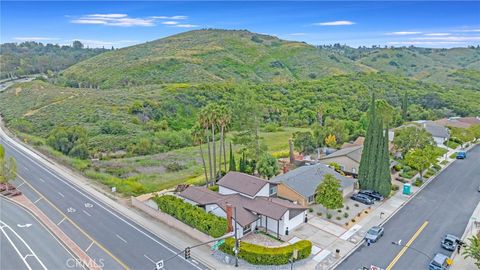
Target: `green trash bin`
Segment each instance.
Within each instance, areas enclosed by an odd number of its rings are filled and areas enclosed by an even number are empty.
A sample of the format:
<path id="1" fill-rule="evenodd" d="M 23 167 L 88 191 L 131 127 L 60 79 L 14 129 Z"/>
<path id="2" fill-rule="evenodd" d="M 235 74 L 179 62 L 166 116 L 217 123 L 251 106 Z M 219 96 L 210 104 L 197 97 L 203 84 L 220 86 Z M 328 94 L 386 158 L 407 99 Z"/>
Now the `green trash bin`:
<path id="1" fill-rule="evenodd" d="M 409 183 L 404 183 L 403 188 L 403 194 L 406 195 L 410 195 L 411 193 L 411 184 Z"/>

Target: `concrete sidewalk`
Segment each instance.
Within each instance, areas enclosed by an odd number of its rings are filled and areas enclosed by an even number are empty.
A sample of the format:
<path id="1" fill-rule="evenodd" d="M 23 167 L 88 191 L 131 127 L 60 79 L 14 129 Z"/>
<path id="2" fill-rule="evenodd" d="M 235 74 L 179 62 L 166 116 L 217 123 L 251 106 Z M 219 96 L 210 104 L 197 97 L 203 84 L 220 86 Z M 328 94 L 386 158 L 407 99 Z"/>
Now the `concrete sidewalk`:
<path id="1" fill-rule="evenodd" d="M 465 243 L 469 243 L 468 239 L 472 236 L 480 234 L 480 202 L 474 211 L 470 220 L 462 237 L 461 238 Z M 468 258 L 466 259 L 461 255 L 456 252 L 452 254 L 453 263 L 450 269 L 453 270 L 460 270 L 473 269 L 471 270 L 477 269 L 472 258 Z M 476 225 L 476 222 L 479 222 L 478 225 Z"/>

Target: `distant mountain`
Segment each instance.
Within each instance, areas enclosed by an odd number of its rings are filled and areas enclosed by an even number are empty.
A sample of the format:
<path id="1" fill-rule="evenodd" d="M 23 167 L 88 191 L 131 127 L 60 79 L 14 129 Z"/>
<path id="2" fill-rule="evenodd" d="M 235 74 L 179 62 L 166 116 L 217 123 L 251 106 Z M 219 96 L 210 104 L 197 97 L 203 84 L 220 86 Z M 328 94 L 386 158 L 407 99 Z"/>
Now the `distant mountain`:
<path id="1" fill-rule="evenodd" d="M 0 79 L 8 78 L 26 75 L 60 71 L 76 63 L 106 51 L 106 49 L 97 48 L 93 49 L 88 48 L 84 48 L 82 43 L 78 41 L 74 42 L 73 46 L 60 45 L 54 44 L 45 44 L 38 42 L 29 41 L 20 43 L 8 43 L 0 44 Z"/>
<path id="2" fill-rule="evenodd" d="M 478 87 L 480 75 L 480 48 L 431 49 L 411 47 L 395 48 L 354 48 L 338 45 L 317 47 L 300 42 L 282 40 L 272 36 L 253 33 L 245 30 L 197 30 L 179 34 L 150 42 L 113 51 L 106 52 L 76 64 L 65 70 L 59 79 L 61 83 L 70 86 L 107 88 L 162 83 L 196 83 L 230 81 L 269 82 L 277 83 L 316 79 L 327 76 L 363 72 L 386 72 L 414 79 L 444 84 L 459 84 L 469 87 Z"/>

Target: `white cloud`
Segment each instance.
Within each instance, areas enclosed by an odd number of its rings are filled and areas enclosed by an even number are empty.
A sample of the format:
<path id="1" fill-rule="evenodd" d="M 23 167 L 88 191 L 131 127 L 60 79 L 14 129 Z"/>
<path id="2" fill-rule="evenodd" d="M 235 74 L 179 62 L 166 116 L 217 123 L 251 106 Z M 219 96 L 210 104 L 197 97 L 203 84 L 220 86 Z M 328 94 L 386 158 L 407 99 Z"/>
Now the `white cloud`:
<path id="1" fill-rule="evenodd" d="M 449 33 L 426 33 L 425 36 L 448 36 L 452 34 Z"/>
<path id="2" fill-rule="evenodd" d="M 12 38 L 15 40 L 24 41 L 47 41 L 58 40 L 58 38 L 45 37 L 33 36 L 31 37 L 16 37 Z"/>
<path id="3" fill-rule="evenodd" d="M 137 43 L 141 42 L 137 40 L 125 40 L 107 41 L 103 40 L 87 39 L 77 38 L 79 39 L 72 39 L 68 41 L 72 42 L 77 40 L 81 42 L 86 46 L 91 48 L 106 47 L 112 47 L 110 46 L 119 47 L 123 47 Z"/>
<path id="4" fill-rule="evenodd" d="M 131 26 L 154 26 L 154 19 L 150 18 L 132 18 L 125 14 L 87 14 L 89 15 L 84 15 L 70 21 L 71 23 L 80 24 L 93 24 L 115 26 L 122 26 L 126 27 Z"/>
<path id="5" fill-rule="evenodd" d="M 388 35 L 411 35 L 422 34 L 422 32 L 412 31 L 397 31 L 399 32 L 395 32 L 385 33 Z"/>
<path id="6" fill-rule="evenodd" d="M 432 41 L 445 41 L 443 42 L 453 41 L 457 42 L 464 41 L 480 41 L 480 36 L 445 36 L 441 37 L 422 37 L 410 38 L 413 40 Z"/>
<path id="7" fill-rule="evenodd" d="M 458 30 L 455 32 L 480 32 L 480 29 L 463 29 L 462 30 Z"/>
<path id="8" fill-rule="evenodd" d="M 458 44 L 463 44 L 462 42 L 454 41 L 402 41 L 398 42 L 388 42 L 385 44 L 390 45 L 432 45 L 439 45 Z"/>
<path id="9" fill-rule="evenodd" d="M 289 33 L 291 34 L 287 34 L 285 35 L 292 36 L 304 36 L 308 34 L 306 33 Z"/>
<path id="10" fill-rule="evenodd" d="M 176 26 L 174 27 L 185 28 L 192 28 L 199 27 L 199 25 L 189 24 L 178 24 L 173 26 Z"/>
<path id="11" fill-rule="evenodd" d="M 184 20 L 188 19 L 188 16 L 178 15 L 174 16 L 152 16 L 149 18 L 158 19 L 175 20 Z"/>
<path id="12" fill-rule="evenodd" d="M 162 22 L 161 23 L 161 24 L 168 25 L 175 25 L 179 23 L 176 21 L 164 21 Z"/>
<path id="13" fill-rule="evenodd" d="M 318 23 L 314 23 L 313 25 L 324 26 L 337 26 L 352 25 L 356 23 L 351 21 L 345 20 L 340 20 L 338 21 L 322 22 Z"/>

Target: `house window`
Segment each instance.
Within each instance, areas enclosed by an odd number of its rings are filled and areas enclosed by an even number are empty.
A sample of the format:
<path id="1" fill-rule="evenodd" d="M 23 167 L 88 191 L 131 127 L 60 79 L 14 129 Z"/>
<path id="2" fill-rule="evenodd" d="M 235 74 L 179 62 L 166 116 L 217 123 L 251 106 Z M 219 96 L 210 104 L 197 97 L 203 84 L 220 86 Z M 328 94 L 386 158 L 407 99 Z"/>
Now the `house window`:
<path id="1" fill-rule="evenodd" d="M 277 186 L 275 185 L 270 187 L 269 195 L 272 195 L 277 193 Z"/>
<path id="2" fill-rule="evenodd" d="M 251 224 L 244 226 L 243 229 L 243 233 L 244 235 L 251 231 Z"/>
<path id="3" fill-rule="evenodd" d="M 313 195 L 308 197 L 308 202 L 310 203 L 314 202 L 315 196 Z"/>

